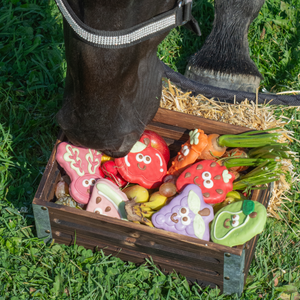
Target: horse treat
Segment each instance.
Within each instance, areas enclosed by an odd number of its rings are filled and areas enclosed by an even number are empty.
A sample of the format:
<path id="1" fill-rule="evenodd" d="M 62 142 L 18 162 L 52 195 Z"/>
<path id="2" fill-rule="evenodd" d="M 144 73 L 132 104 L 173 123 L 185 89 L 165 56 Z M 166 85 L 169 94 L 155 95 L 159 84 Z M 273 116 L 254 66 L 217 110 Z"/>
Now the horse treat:
<path id="1" fill-rule="evenodd" d="M 177 189 L 180 191 L 188 184 L 195 184 L 201 188 L 205 202 L 211 204 L 218 203 L 224 201 L 228 192 L 232 190 L 233 184 L 235 177 L 232 173 L 228 171 L 226 167 L 220 165 L 212 160 L 204 160 L 194 164 L 185 170 L 178 178 L 176 182 Z"/>
<path id="2" fill-rule="evenodd" d="M 120 219 L 126 219 L 126 214 L 124 206 L 125 206 L 125 201 L 128 201 L 126 194 L 121 191 L 117 186 L 117 185 L 108 180 L 104 178 L 105 179 L 100 179 L 96 181 L 91 197 L 86 210 L 92 212 L 103 215 L 109 216 Z"/>
<path id="3" fill-rule="evenodd" d="M 188 141 L 181 146 L 181 150 L 172 162 L 172 166 L 168 169 L 168 174 L 173 175 L 173 174 L 178 176 L 185 169 L 194 163 L 198 158 L 207 145 L 208 143 L 208 138 L 204 131 L 199 129 L 194 130 L 189 132 L 190 137 Z"/>
<path id="4" fill-rule="evenodd" d="M 73 199 L 77 202 L 83 204 L 87 204 L 90 198 L 91 192 L 96 180 L 103 177 L 100 172 L 101 157 L 102 155 L 101 153 L 95 150 L 80 147 L 76 147 L 66 142 L 61 142 L 57 148 L 56 159 L 60 166 L 64 169 L 71 179 L 71 183 L 69 187 L 69 192 Z"/>
<path id="5" fill-rule="evenodd" d="M 181 194 L 172 199 L 170 203 L 165 206 L 152 216 L 152 222 L 155 227 L 177 233 L 209 241 L 210 237 L 208 224 L 212 221 L 214 217 L 213 208 L 204 202 L 201 190 L 196 184 L 190 184 L 185 187 Z"/>
<path id="6" fill-rule="evenodd" d="M 256 201 L 248 200 L 236 202 L 224 207 L 218 211 L 212 223 L 211 230 L 211 238 L 213 242 L 224 245 L 230 247 L 243 244 L 249 240 L 256 235 L 262 232 L 264 228 L 266 222 L 267 216 L 266 208 L 260 203 Z"/>
<path id="7" fill-rule="evenodd" d="M 130 151 L 130 153 L 124 157 L 115 159 L 115 162 L 119 172 L 123 178 L 129 182 L 138 184 L 148 189 L 159 187 L 167 171 L 167 165 L 165 160 L 160 152 L 155 148 L 150 145 L 146 145 L 142 142 L 138 141 Z"/>
<path id="8" fill-rule="evenodd" d="M 147 145 L 149 144 L 154 148 L 155 148 L 159 151 L 160 151 L 166 162 L 168 165 L 168 163 L 170 159 L 170 151 L 165 141 L 160 135 L 153 131 L 149 130 L 145 130 L 140 139 L 138 140 L 141 142 Z"/>

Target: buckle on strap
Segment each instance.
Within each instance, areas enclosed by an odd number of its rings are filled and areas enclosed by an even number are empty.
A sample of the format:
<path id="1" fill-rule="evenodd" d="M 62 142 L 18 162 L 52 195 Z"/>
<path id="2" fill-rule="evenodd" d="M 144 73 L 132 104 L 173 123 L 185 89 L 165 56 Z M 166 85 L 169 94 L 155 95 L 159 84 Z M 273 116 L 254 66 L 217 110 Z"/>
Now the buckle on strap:
<path id="1" fill-rule="evenodd" d="M 179 2 L 178 7 L 183 9 L 183 13 L 182 24 L 180 25 L 185 25 L 187 22 L 191 20 L 192 16 L 191 12 L 192 6 L 192 1 L 194 0 L 183 0 Z"/>
<path id="2" fill-rule="evenodd" d="M 201 32 L 200 27 L 197 21 L 192 15 L 192 8 L 193 0 L 180 0 L 178 4 L 179 11 L 182 10 L 182 19 L 181 24 L 178 24 L 178 26 L 182 25 L 186 27 L 188 29 L 192 31 L 199 36 L 201 36 Z"/>

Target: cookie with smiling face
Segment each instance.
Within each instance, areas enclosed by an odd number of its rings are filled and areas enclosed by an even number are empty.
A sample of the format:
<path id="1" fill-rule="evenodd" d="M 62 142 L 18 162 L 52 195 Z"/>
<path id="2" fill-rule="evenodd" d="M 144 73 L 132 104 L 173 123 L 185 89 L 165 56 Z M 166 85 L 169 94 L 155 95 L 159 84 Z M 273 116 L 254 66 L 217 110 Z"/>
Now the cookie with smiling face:
<path id="1" fill-rule="evenodd" d="M 212 204 L 219 203 L 225 200 L 227 193 L 232 190 L 233 184 L 235 177 L 233 173 L 229 172 L 225 166 L 221 166 L 213 160 L 204 160 L 194 164 L 185 170 L 178 178 L 176 182 L 176 188 L 180 191 L 188 184 L 196 184 L 201 188 L 205 203 Z"/>
<path id="2" fill-rule="evenodd" d="M 86 209 L 88 211 L 103 215 L 112 217 L 120 219 L 127 219 L 125 209 L 125 201 L 128 201 L 126 194 L 121 191 L 117 186 L 117 185 L 113 183 L 107 179 L 103 178 L 96 181 L 91 197 Z"/>
<path id="3" fill-rule="evenodd" d="M 172 162 L 172 164 L 168 171 L 168 175 L 174 175 L 178 176 L 188 167 L 194 163 L 201 154 L 204 149 L 208 143 L 208 138 L 204 131 L 200 129 L 196 129 L 189 132 L 190 137 L 188 141 L 182 145 L 180 151 Z"/>
<path id="4" fill-rule="evenodd" d="M 211 228 L 211 238 L 213 242 L 223 245 L 231 247 L 244 244 L 256 235 L 262 232 L 264 228 L 266 222 L 267 216 L 267 212 L 265 207 L 260 203 L 256 201 L 249 200 L 239 201 L 240 202 L 233 203 L 223 208 L 217 212 L 213 221 Z"/>
<path id="5" fill-rule="evenodd" d="M 69 188 L 69 192 L 73 199 L 77 202 L 81 204 L 87 204 L 90 198 L 93 187 L 97 179 L 103 178 L 103 173 L 99 168 L 101 161 L 102 153 L 98 151 L 91 149 L 81 147 L 77 147 L 70 144 L 71 143 L 63 142 L 58 145 L 56 155 L 56 159 L 59 164 L 66 172 L 71 179 L 71 183 Z"/>
<path id="6" fill-rule="evenodd" d="M 209 241 L 209 223 L 213 220 L 214 216 L 213 208 L 204 202 L 201 190 L 196 184 L 190 184 L 184 188 L 181 194 L 172 199 L 170 203 L 165 206 L 152 216 L 151 220 L 155 227 L 169 231 Z"/>
<path id="7" fill-rule="evenodd" d="M 148 189 L 156 188 L 161 184 L 163 179 L 166 174 L 167 170 L 167 165 L 165 160 L 161 153 L 157 149 L 152 147 L 150 144 L 146 145 L 138 140 L 131 150 L 129 154 L 124 157 L 115 159 L 115 163 L 120 174 L 125 180 L 129 182 L 138 184 Z"/>

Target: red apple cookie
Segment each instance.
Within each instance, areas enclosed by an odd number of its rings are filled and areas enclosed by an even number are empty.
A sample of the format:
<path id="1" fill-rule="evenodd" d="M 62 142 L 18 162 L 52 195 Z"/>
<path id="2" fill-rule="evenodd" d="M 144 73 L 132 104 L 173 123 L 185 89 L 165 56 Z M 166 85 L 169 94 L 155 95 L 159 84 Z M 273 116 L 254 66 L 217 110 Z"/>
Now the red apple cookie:
<path id="1" fill-rule="evenodd" d="M 162 182 L 163 178 L 166 174 L 167 170 L 166 162 L 161 153 L 156 149 L 139 141 L 138 140 L 131 150 L 129 154 L 124 157 L 115 159 L 115 162 L 119 172 L 122 177 L 129 182 L 138 184 L 148 189 L 155 188 L 159 186 Z"/>
<path id="2" fill-rule="evenodd" d="M 165 160 L 168 165 L 170 158 L 170 152 L 166 142 L 165 141 L 160 135 L 153 131 L 149 130 L 145 130 L 141 137 L 139 141 L 145 144 L 146 145 L 150 144 L 151 146 L 152 147 L 157 149 L 161 153 Z"/>
<path id="3" fill-rule="evenodd" d="M 235 177 L 233 173 L 229 172 L 225 166 L 221 166 L 213 160 L 204 160 L 194 164 L 185 170 L 178 178 L 176 182 L 177 189 L 180 191 L 188 184 L 196 184 L 201 188 L 204 200 L 206 203 L 211 204 L 219 203 L 225 200 L 227 193 L 232 190 L 233 184 Z"/>

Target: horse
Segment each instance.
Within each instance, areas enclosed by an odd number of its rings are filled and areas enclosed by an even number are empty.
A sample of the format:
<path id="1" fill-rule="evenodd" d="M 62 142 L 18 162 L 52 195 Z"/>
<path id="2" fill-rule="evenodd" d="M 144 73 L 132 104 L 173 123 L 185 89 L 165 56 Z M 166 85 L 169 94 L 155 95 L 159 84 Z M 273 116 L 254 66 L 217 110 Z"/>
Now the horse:
<path id="1" fill-rule="evenodd" d="M 202 83 L 208 85 L 233 90 L 251 92 L 255 92 L 263 78 L 254 62 L 251 59 L 249 53 L 248 36 L 249 26 L 257 16 L 263 5 L 266 0 L 254 0 L 250 1 L 240 0 L 215 0 L 214 4 L 215 12 L 213 27 L 211 32 L 198 52 L 190 58 L 186 68 L 185 75 L 188 78 Z"/>
<path id="2" fill-rule="evenodd" d="M 146 126 L 153 118 L 159 106 L 162 88 L 163 67 L 156 54 L 158 45 L 166 36 L 171 29 L 179 25 L 185 25 L 192 29 L 199 35 L 199 28 L 191 13 L 192 0 L 168 0 L 164 1 L 146 0 L 103 0 L 99 1 L 87 0 L 55 0 L 64 17 L 64 32 L 65 50 L 67 65 L 63 104 L 56 117 L 59 124 L 70 142 L 76 146 L 80 146 L 97 150 L 115 158 L 125 156 L 140 137 Z M 245 0 L 234 0 L 238 2 L 249 3 Z"/>

